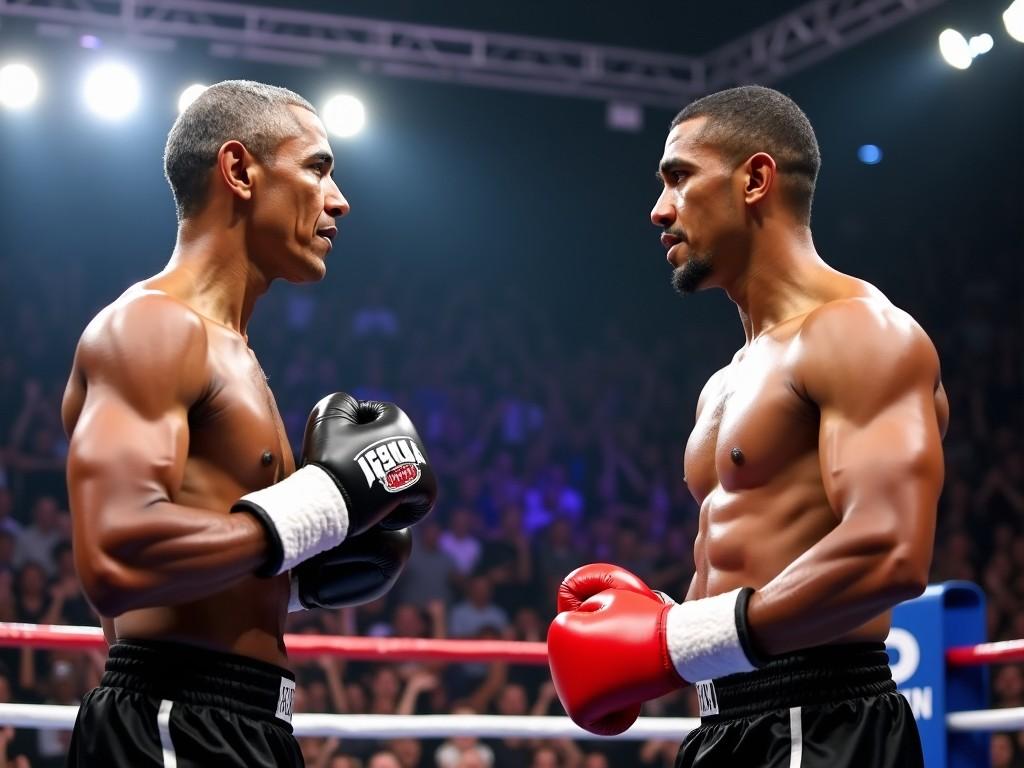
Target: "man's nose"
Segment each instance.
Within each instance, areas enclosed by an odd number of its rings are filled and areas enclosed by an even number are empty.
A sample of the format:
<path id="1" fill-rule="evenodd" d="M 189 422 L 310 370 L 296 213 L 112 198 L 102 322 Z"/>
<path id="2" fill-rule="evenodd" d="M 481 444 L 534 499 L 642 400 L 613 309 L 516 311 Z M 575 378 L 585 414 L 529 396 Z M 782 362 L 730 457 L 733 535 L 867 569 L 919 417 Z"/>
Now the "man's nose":
<path id="1" fill-rule="evenodd" d="M 331 217 L 336 218 L 342 217 L 348 214 L 350 210 L 350 206 L 347 200 L 341 192 L 339 187 L 332 180 L 329 191 L 325 199 L 324 209 Z"/>
<path id="2" fill-rule="evenodd" d="M 668 228 L 675 221 L 675 210 L 667 198 L 665 189 L 659 196 L 650 214 L 652 224 L 662 229 Z"/>

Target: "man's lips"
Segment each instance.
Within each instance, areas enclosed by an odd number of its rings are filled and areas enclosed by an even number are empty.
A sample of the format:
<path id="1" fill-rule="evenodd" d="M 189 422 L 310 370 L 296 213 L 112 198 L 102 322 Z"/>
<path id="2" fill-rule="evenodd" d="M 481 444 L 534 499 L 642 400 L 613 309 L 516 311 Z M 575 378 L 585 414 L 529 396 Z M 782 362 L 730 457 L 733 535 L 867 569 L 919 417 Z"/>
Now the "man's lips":
<path id="1" fill-rule="evenodd" d="M 328 243 L 328 251 L 333 247 L 333 240 L 337 234 L 337 226 L 329 226 L 317 230 L 317 235 L 324 238 Z"/>
<path id="2" fill-rule="evenodd" d="M 667 232 L 663 232 L 660 237 L 661 244 L 667 249 L 666 258 L 669 263 L 673 266 L 677 266 L 673 259 L 674 252 L 677 246 L 686 241 L 683 237 Z"/>
<path id="3" fill-rule="evenodd" d="M 667 232 L 663 232 L 660 237 L 661 244 L 667 249 L 683 241 L 683 237 Z"/>

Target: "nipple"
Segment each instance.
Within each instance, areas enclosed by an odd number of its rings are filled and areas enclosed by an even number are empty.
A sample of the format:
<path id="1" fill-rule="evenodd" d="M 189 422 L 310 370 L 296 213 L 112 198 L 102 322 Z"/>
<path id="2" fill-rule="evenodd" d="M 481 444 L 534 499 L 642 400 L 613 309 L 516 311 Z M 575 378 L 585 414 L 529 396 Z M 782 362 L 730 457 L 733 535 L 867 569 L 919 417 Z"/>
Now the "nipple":
<path id="1" fill-rule="evenodd" d="M 730 456 L 734 464 L 738 466 L 742 466 L 745 461 L 745 457 L 742 451 L 737 447 L 731 448 Z"/>
<path id="2" fill-rule="evenodd" d="M 274 459 L 273 453 L 269 450 L 265 450 L 261 456 L 261 462 L 262 466 L 266 467 L 271 465 Z"/>

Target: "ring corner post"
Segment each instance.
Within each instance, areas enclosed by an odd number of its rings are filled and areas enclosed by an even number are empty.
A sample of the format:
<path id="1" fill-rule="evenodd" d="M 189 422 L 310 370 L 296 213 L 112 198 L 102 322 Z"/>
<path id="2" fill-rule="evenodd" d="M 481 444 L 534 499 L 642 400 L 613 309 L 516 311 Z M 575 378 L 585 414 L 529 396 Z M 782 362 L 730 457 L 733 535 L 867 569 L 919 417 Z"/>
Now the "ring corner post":
<path id="1" fill-rule="evenodd" d="M 943 655 L 951 647 L 976 645 L 987 641 L 987 610 L 984 592 L 975 584 L 964 581 L 954 581 L 943 584 Z M 989 665 L 954 666 L 948 665 L 946 677 L 946 712 L 987 709 L 989 705 Z M 990 765 L 990 734 L 986 732 L 967 732 L 947 731 L 948 767 L 953 768 L 971 768 Z"/>
<path id="2" fill-rule="evenodd" d="M 930 768 L 975 768 L 989 764 L 988 740 L 983 734 L 949 733 L 946 724 L 946 712 L 987 707 L 987 675 L 984 669 L 976 667 L 952 668 L 947 675 L 946 652 L 949 647 L 985 642 L 986 614 L 984 593 L 975 585 L 967 582 L 949 582 L 929 586 L 921 596 L 896 606 L 893 612 L 892 628 L 886 641 L 893 677 L 899 690 L 907 699 L 918 725 L 926 764 Z"/>

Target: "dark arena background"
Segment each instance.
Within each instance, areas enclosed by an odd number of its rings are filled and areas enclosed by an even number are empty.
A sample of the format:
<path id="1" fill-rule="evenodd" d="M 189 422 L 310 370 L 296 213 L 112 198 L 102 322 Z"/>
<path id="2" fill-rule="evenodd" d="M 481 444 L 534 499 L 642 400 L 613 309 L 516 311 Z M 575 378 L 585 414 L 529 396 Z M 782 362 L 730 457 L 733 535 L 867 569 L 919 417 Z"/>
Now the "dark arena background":
<path id="1" fill-rule="evenodd" d="M 241 77 L 293 88 L 328 115 L 337 181 L 349 202 L 322 282 L 309 287 L 275 283 L 248 329 L 297 453 L 309 406 L 335 389 L 401 404 L 416 421 L 442 484 L 438 507 L 414 532 L 415 549 L 403 575 L 387 596 L 360 607 L 292 613 L 290 644 L 297 681 L 295 726 L 307 766 L 326 768 L 671 766 L 698 704 L 690 687 L 646 704 L 634 738 L 596 739 L 566 720 L 542 656 L 561 578 L 579 565 L 597 560 L 623 565 L 679 601 L 691 582 L 698 509 L 682 482 L 681 456 L 702 384 L 745 342 L 735 309 L 720 291 L 677 296 L 650 213 L 662 186 L 653 177 L 672 116 L 696 96 L 742 83 L 768 84 L 795 98 L 815 127 L 823 159 L 811 221 L 817 251 L 835 268 L 868 280 L 916 318 L 938 347 L 951 413 L 930 583 L 973 582 L 984 592 L 980 636 L 940 646 L 1024 639 L 1024 0 L 862 0 L 587 3 L 284 2 L 248 3 L 171 0 L 0 0 L 0 622 L 0 766 L 63 766 L 76 704 L 98 682 L 107 652 L 95 629 L 56 632 L 13 624 L 99 627 L 73 568 L 60 405 L 78 336 L 92 316 L 134 282 L 162 269 L 176 241 L 175 207 L 161 168 L 164 143 L 185 87 Z M 973 679 L 973 694 L 958 701 L 955 669 L 940 669 L 938 682 L 913 686 L 915 715 L 943 729 L 928 753 L 929 766 L 1024 767 L 1024 654 L 1012 643 Z M 947 714 L 963 709 L 1008 711 L 961 735 L 945 728 Z M 327 102 L 339 94 L 355 96 L 364 108 L 362 130 L 345 137 L 348 100 Z M 402 639 L 504 641 L 501 645 L 409 644 Z M 434 726 L 423 715 L 455 716 Z M 382 716 L 346 725 L 350 715 Z"/>

